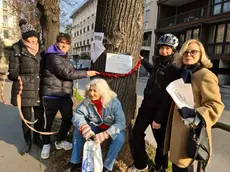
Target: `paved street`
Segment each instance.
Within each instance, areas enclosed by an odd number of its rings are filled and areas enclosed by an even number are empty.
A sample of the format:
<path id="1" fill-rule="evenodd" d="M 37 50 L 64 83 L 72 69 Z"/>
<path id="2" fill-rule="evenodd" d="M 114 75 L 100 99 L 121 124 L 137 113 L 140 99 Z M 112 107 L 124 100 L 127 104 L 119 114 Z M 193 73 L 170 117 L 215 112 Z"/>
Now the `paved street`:
<path id="1" fill-rule="evenodd" d="M 43 172 L 45 168 L 46 161 L 40 161 L 40 152 L 39 148 L 35 147 L 31 153 L 25 156 L 21 156 L 18 152 L 21 148 L 23 144 L 23 140 L 22 135 L 20 118 L 18 112 L 16 108 L 12 106 L 6 106 L 0 103 L 0 114 L 1 118 L 0 123 L 0 172 Z M 211 158 L 211 162 L 207 169 L 207 172 L 229 172 L 230 166 L 230 146 L 229 142 L 230 138 L 230 133 L 223 131 L 219 129 L 213 129 L 213 155 Z M 138 100 L 137 105 L 139 108 L 142 98 L 142 93 L 146 83 L 146 78 L 140 78 L 138 84 Z M 230 111 L 225 111 L 219 121 L 230 124 Z M 7 82 L 5 89 L 5 96 L 8 103 L 10 98 L 11 83 Z M 147 131 L 146 130 L 147 135 L 146 139 L 155 146 L 156 145 L 154 139 L 151 134 L 151 130 L 149 127 Z M 80 93 L 83 94 L 85 85 L 88 81 L 85 79 L 79 81 L 79 85 Z"/>
<path id="2" fill-rule="evenodd" d="M 22 157 L 19 153 L 23 145 L 23 136 L 21 126 L 21 120 L 17 108 L 10 105 L 6 106 L 4 104 L 0 103 L 0 118 L 1 116 L 0 125 L 0 171 L 3 172 L 43 172 L 45 167 L 45 165 L 44 164 L 40 162 L 40 150 L 38 147 L 34 146 L 30 154 L 23 156 Z M 9 102 L 10 102 L 11 83 L 7 82 L 6 81 L 5 90 L 5 97 L 8 103 Z"/>

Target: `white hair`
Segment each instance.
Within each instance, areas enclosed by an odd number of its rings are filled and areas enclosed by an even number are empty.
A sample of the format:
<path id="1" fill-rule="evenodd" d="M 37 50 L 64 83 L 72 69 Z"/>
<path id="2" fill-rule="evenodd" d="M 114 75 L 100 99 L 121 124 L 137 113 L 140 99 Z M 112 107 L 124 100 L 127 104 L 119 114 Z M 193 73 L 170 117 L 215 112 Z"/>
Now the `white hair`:
<path id="1" fill-rule="evenodd" d="M 111 100 L 113 98 L 117 97 L 117 94 L 113 91 L 111 89 L 108 84 L 104 79 L 98 78 L 96 79 L 91 80 L 89 84 L 87 84 L 86 89 L 86 97 L 88 97 L 88 95 L 89 89 L 91 85 L 95 85 L 97 92 L 100 94 L 103 106 L 109 105 L 108 104 Z"/>

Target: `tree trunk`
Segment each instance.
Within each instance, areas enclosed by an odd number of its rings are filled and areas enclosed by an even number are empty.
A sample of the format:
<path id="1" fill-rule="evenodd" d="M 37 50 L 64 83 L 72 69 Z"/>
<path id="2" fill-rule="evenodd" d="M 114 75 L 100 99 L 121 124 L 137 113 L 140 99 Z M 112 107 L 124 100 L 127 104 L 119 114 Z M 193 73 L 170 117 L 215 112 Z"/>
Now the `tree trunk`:
<path id="1" fill-rule="evenodd" d="M 37 2 L 37 6 L 40 12 L 40 22 L 42 29 L 43 43 L 46 49 L 47 48 L 56 42 L 56 37 L 59 33 L 60 29 L 60 19 L 59 14 L 60 16 L 59 0 L 38 0 Z"/>
<path id="2" fill-rule="evenodd" d="M 102 71 L 104 72 L 105 68 L 106 53 L 123 53 L 132 55 L 133 59 L 133 67 L 137 64 L 141 47 L 143 32 L 143 0 L 98 0 L 97 13 L 96 17 L 95 32 L 104 32 L 106 39 L 109 44 L 105 43 L 106 51 L 98 59 L 92 66 L 93 70 Z M 137 71 L 132 74 L 126 77 L 120 78 L 111 78 L 105 77 L 105 78 L 113 90 L 117 93 L 123 107 L 126 117 L 127 131 L 129 131 L 131 121 L 134 117 L 136 110 L 136 96 L 137 98 L 136 90 L 138 71 Z M 127 138 L 122 150 L 118 158 L 116 159 L 120 159 L 128 165 L 131 163 L 130 158 L 131 156 L 130 152 L 128 139 L 129 137 L 127 132 Z"/>

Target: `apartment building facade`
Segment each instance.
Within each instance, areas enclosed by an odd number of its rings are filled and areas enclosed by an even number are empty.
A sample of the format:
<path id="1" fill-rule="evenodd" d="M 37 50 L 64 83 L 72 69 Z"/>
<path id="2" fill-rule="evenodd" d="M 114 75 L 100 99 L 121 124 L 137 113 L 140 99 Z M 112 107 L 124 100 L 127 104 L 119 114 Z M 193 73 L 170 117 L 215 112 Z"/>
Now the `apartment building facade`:
<path id="1" fill-rule="evenodd" d="M 146 59 L 152 63 L 152 56 L 154 55 L 155 45 L 155 34 L 154 32 L 156 28 L 157 18 L 157 13 L 158 9 L 157 2 L 156 0 L 145 0 L 144 3 L 144 14 L 143 18 L 144 24 L 143 22 L 144 28 L 143 39 L 142 43 L 141 52 L 140 54 Z M 140 76 L 145 76 L 147 75 L 147 71 L 145 70 L 143 66 L 141 66 L 140 71 Z"/>
<path id="2" fill-rule="evenodd" d="M 17 16 L 7 4 L 7 0 L 0 0 L 0 35 L 1 39 L 3 39 L 5 46 L 11 46 L 12 44 L 13 43 L 18 40 L 19 36 L 19 33 L 17 21 Z"/>
<path id="3" fill-rule="evenodd" d="M 92 39 L 92 34 L 94 31 L 96 17 L 97 1 L 98 0 L 87 0 L 83 2 L 83 3 L 79 8 L 75 10 L 71 16 L 72 20 L 73 20 L 72 25 L 73 29 L 72 30 L 72 54 L 74 57 L 79 56 L 86 55 L 88 54 L 89 55 L 90 50 L 90 46 Z"/>
<path id="4" fill-rule="evenodd" d="M 8 5 L 7 2 L 7 0 L 0 0 L 0 65 L 1 65 L 0 67 L 7 67 L 7 63 L 6 56 L 8 56 L 6 48 L 7 47 L 11 46 L 12 44 L 18 40 L 19 30 L 16 28 L 18 28 L 17 23 L 17 17 L 15 14 Z"/>
<path id="5" fill-rule="evenodd" d="M 156 39 L 160 37 L 163 33 L 173 33 L 179 38 L 180 42 L 179 48 L 185 41 L 192 38 L 199 39 L 204 45 L 207 53 L 210 58 L 214 64 L 212 70 L 218 77 L 220 86 L 230 86 L 230 0 L 158 0 L 158 15 L 156 33 Z"/>

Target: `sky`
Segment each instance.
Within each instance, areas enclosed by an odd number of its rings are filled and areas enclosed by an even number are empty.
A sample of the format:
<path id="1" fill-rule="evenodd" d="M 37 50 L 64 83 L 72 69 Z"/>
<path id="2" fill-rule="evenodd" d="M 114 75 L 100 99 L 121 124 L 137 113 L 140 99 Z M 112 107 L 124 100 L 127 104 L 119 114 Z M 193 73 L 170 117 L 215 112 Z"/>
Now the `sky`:
<path id="1" fill-rule="evenodd" d="M 64 31 L 65 29 L 66 28 L 62 25 L 67 25 L 65 24 L 70 23 L 73 21 L 70 18 L 71 14 L 78 8 L 86 1 L 88 0 L 60 0 L 59 4 L 61 11 L 61 30 Z"/>

